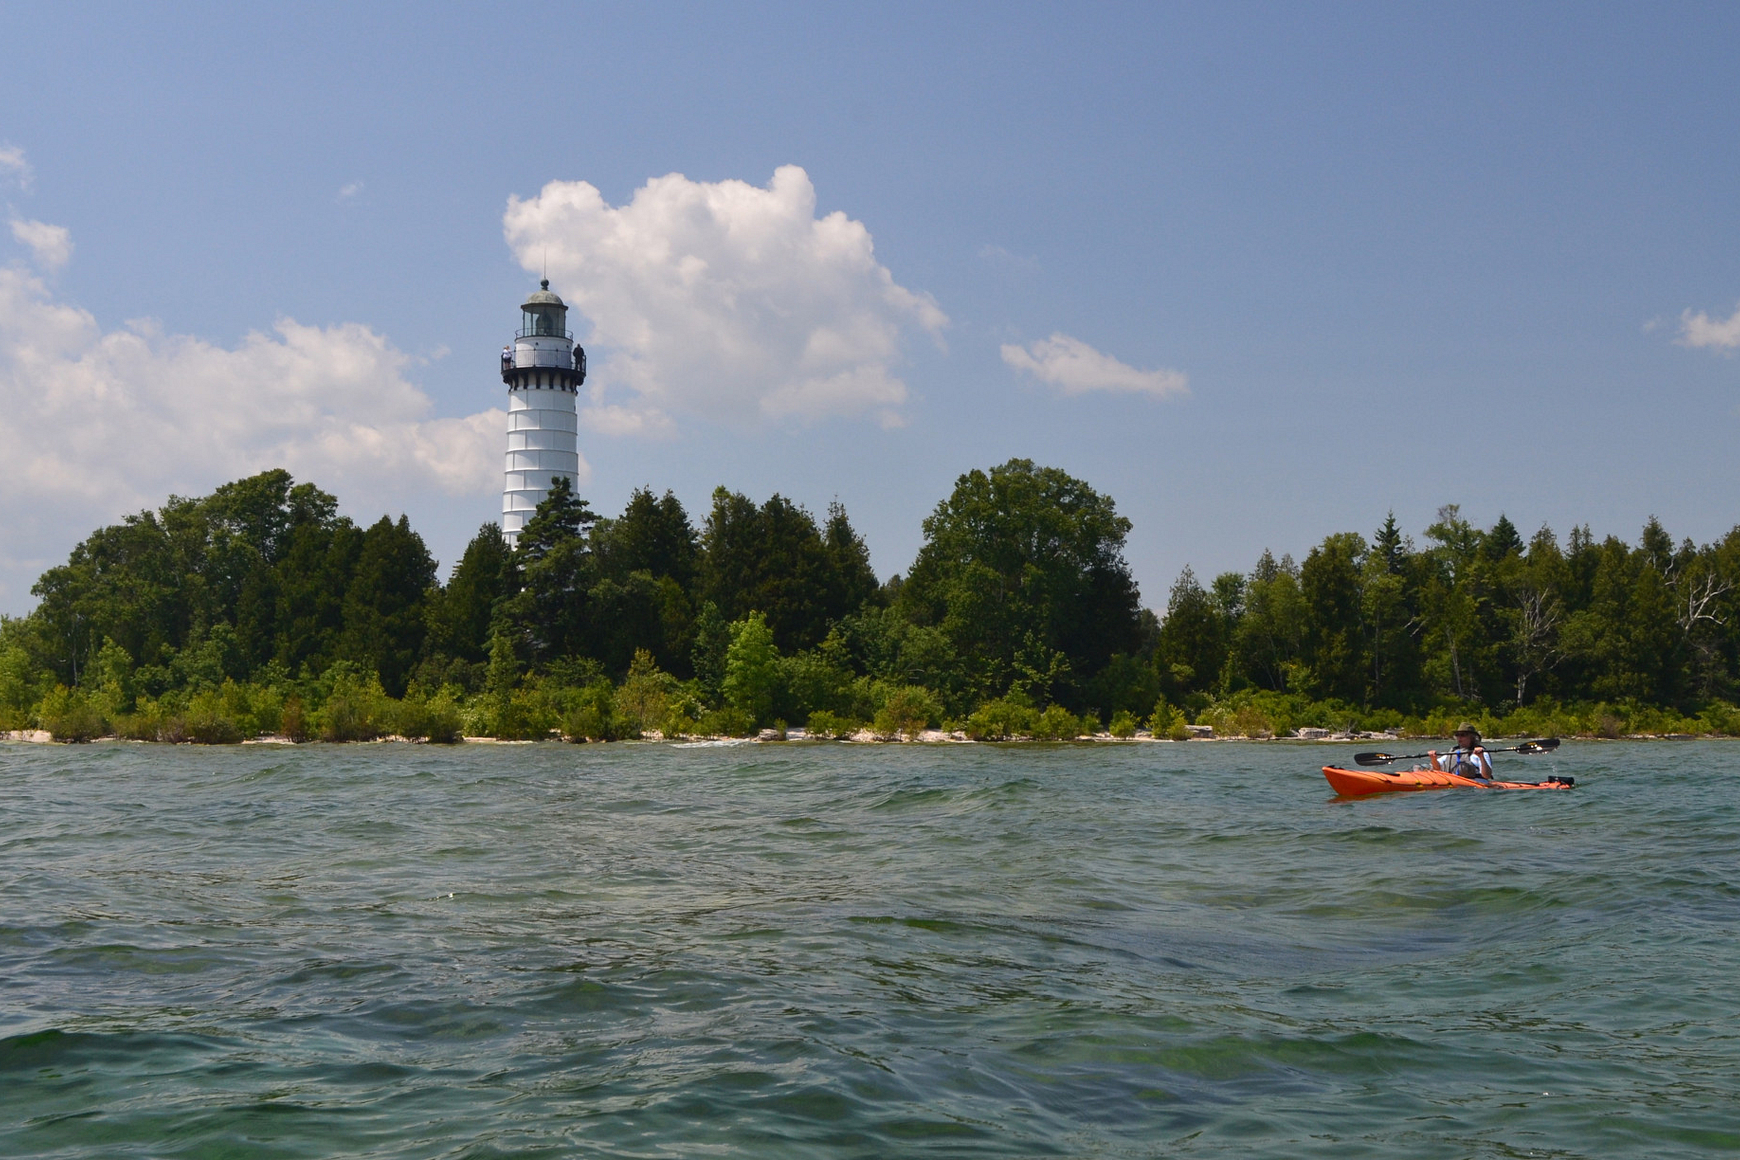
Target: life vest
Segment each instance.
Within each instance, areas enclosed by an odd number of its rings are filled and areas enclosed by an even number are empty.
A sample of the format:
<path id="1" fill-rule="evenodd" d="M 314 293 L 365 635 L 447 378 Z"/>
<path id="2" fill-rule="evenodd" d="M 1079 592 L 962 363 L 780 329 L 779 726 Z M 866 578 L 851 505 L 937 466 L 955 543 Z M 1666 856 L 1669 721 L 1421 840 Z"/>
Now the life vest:
<path id="1" fill-rule="evenodd" d="M 1475 754 L 1470 750 L 1464 750 L 1459 747 L 1447 753 L 1443 759 L 1446 763 L 1445 771 L 1455 775 L 1478 780 L 1488 780 L 1491 775 L 1488 768 L 1488 763 L 1483 763 L 1480 756 Z"/>

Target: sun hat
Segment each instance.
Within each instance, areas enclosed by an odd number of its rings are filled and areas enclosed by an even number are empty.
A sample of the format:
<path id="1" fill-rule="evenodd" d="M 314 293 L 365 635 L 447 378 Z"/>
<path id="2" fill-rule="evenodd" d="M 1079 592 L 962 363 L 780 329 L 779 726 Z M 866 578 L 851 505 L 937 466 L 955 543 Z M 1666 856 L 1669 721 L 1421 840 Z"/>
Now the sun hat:
<path id="1" fill-rule="evenodd" d="M 1478 739 L 1481 735 L 1477 727 L 1471 722 L 1464 721 L 1455 729 L 1455 735 L 1467 734 L 1471 734 Z"/>

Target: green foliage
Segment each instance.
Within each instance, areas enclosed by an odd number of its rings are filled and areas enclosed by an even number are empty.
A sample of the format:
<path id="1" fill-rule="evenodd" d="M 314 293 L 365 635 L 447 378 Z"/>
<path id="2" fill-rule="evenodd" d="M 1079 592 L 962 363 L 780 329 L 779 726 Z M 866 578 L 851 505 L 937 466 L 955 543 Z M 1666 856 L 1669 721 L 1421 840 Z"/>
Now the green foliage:
<path id="1" fill-rule="evenodd" d="M 111 720 L 131 712 L 134 708 L 136 692 L 132 659 L 112 638 L 105 638 L 104 644 L 81 677 L 81 684 L 87 689 L 94 704 Z"/>
<path id="2" fill-rule="evenodd" d="M 329 690 L 318 714 L 318 728 L 320 739 L 330 742 L 349 742 L 373 740 L 383 735 L 392 725 L 392 707 L 378 677 L 372 673 L 365 673 L 347 661 L 334 665 L 328 676 Z"/>
<path id="3" fill-rule="evenodd" d="M 673 699 L 678 695 L 680 687 L 675 678 L 659 669 L 650 652 L 642 648 L 636 652 L 616 699 L 617 713 L 628 725 L 632 735 L 637 736 L 663 727 L 669 717 Z"/>
<path id="4" fill-rule="evenodd" d="M 702 606 L 695 623 L 695 637 L 691 657 L 693 671 L 707 701 L 717 701 L 721 696 L 726 673 L 727 654 L 732 641 L 732 628 L 715 602 L 707 601 Z"/>
<path id="5" fill-rule="evenodd" d="M 864 543 L 836 504 L 822 521 L 778 494 L 761 504 L 721 488 L 699 532 L 673 494 L 637 489 L 618 518 L 599 520 L 568 484 L 556 484 L 510 553 L 493 523 L 480 528 L 444 587 L 421 540 L 402 516 L 356 527 L 326 492 L 271 470 L 97 529 L 37 581 L 38 608 L 25 619 L 0 618 L 0 728 L 58 725 L 59 734 L 227 742 L 276 731 L 294 739 L 454 738 L 465 732 L 506 737 L 740 734 L 780 720 L 817 720 L 820 734 L 864 721 L 890 737 L 953 719 L 977 737 L 1076 736 L 1109 721 L 1122 738 L 1145 712 L 1157 737 L 1183 737 L 1191 720 L 1225 735 L 1283 735 L 1304 726 L 1437 732 L 1463 717 L 1522 733 L 1740 733 L 1740 527 L 1713 544 L 1678 543 L 1652 518 L 1634 545 L 1575 526 L 1563 543 L 1546 527 L 1526 539 L 1505 515 L 1484 531 L 1447 504 L 1415 544 L 1390 516 L 1368 537 L 1345 531 L 1325 537 L 1299 563 L 1264 552 L 1250 573 L 1224 572 L 1205 585 L 1187 568 L 1171 588 L 1163 617 L 1141 609 L 1122 552 L 1130 524 L 1085 482 L 1021 459 L 964 475 L 925 523 L 925 543 L 908 576 L 878 587 Z"/>
<path id="6" fill-rule="evenodd" d="M 1148 718 L 1148 727 L 1154 737 L 1180 741 L 1187 740 L 1190 736 L 1185 714 L 1179 709 L 1171 705 L 1162 697 L 1156 703 Z"/>
<path id="7" fill-rule="evenodd" d="M 1039 714 L 1028 702 L 1019 698 L 1001 698 L 983 702 L 967 719 L 964 728 L 970 738 L 983 741 L 1004 741 L 1032 735 L 1037 725 Z"/>
<path id="8" fill-rule="evenodd" d="M 1061 705 L 1053 704 L 1037 717 L 1032 729 L 1032 735 L 1035 740 L 1045 741 L 1072 740 L 1091 730 L 1084 728 L 1084 721 Z M 1093 727 L 1097 728 L 1097 721 Z"/>
<path id="9" fill-rule="evenodd" d="M 1171 590 L 1166 615 L 1161 625 L 1155 656 L 1161 685 L 1170 696 L 1182 697 L 1194 691 L 1218 686 L 1226 655 L 1227 625 L 1213 598 L 1200 585 L 1191 569 L 1187 565 Z"/>
<path id="10" fill-rule="evenodd" d="M 825 638 L 831 624 L 856 610 L 878 590 L 864 544 L 849 525 L 843 507 L 832 505 L 825 532 L 807 511 L 776 494 L 758 509 L 746 496 L 718 488 L 701 538 L 704 551 L 700 580 L 705 599 L 714 602 L 725 617 L 736 620 L 758 611 L 765 617 L 777 647 L 788 652 L 815 646 Z"/>
<path id="11" fill-rule="evenodd" d="M 252 728 L 252 707 L 246 692 L 233 681 L 227 680 L 220 688 L 203 688 L 190 697 L 185 709 L 180 715 L 180 739 L 199 744 L 235 744 L 257 731 Z"/>
<path id="12" fill-rule="evenodd" d="M 1135 715 L 1127 711 L 1121 710 L 1112 716 L 1108 729 L 1112 736 L 1121 740 L 1127 740 L 1134 737 L 1139 727 L 1139 723 Z"/>
<path id="13" fill-rule="evenodd" d="M 36 667 L 26 649 L 22 645 L 0 641 L 0 729 L 13 730 L 25 728 L 29 722 L 33 708 L 42 697 L 41 685 L 46 675 Z"/>
<path id="14" fill-rule="evenodd" d="M 309 740 L 312 735 L 311 724 L 301 697 L 292 693 L 283 700 L 280 717 L 279 730 L 280 735 L 293 742 L 300 743 Z"/>
<path id="15" fill-rule="evenodd" d="M 509 554 L 499 526 L 493 522 L 484 524 L 467 546 L 446 587 L 429 600 L 427 616 L 427 639 L 434 653 L 464 662 L 485 663 L 489 656 L 491 619 L 495 604 L 502 595 L 509 565 Z"/>
<path id="16" fill-rule="evenodd" d="M 1076 698 L 1081 683 L 1105 666 L 1114 653 L 1134 651 L 1138 627 L 1136 588 L 1122 554 L 1130 522 L 1117 514 L 1112 500 L 1061 471 L 1016 458 L 988 472 L 974 470 L 958 478 L 954 491 L 924 522 L 925 542 L 897 597 L 897 605 L 910 621 L 940 629 L 959 656 L 966 695 L 974 701 L 996 696 L 1017 685 L 1033 696 Z"/>
<path id="17" fill-rule="evenodd" d="M 656 499 L 649 487 L 634 490 L 621 518 L 601 523 L 601 553 L 608 559 L 610 571 L 620 576 L 640 570 L 659 577 L 669 576 L 686 585 L 693 579 L 701 561 L 698 538 L 680 501 L 669 491 Z"/>
<path id="18" fill-rule="evenodd" d="M 693 735 L 707 737 L 744 737 L 754 732 L 757 726 L 755 720 L 742 710 L 729 706 L 707 711 L 698 718 L 693 729 Z"/>
<path id="19" fill-rule="evenodd" d="M 462 738 L 463 719 L 456 688 L 445 686 L 428 696 L 422 688 L 413 685 L 401 701 L 390 708 L 389 717 L 392 732 L 407 739 L 422 740 L 437 744 L 453 744 Z"/>
<path id="20" fill-rule="evenodd" d="M 393 696 L 401 696 L 423 647 L 427 626 L 426 602 L 435 584 L 435 563 L 403 514 L 396 524 L 384 516 L 362 535 L 357 562 L 342 607 L 343 630 L 338 645 L 338 655 L 378 674 L 384 688 Z"/>
<path id="21" fill-rule="evenodd" d="M 879 736 L 890 739 L 908 738 L 915 739 L 920 732 L 940 721 L 943 711 L 942 706 L 927 689 L 913 684 L 889 689 L 883 699 L 874 716 L 872 728 Z"/>
<path id="22" fill-rule="evenodd" d="M 857 678 L 851 669 L 837 660 L 837 655 L 824 648 L 780 657 L 780 712 L 789 719 L 802 720 L 818 710 L 851 716 L 858 697 Z"/>
<path id="23" fill-rule="evenodd" d="M 500 740 L 546 740 L 560 727 L 562 713 L 539 686 L 518 687 L 505 694 L 490 695 L 480 699 L 483 711 L 469 726 L 478 729 L 480 735 L 492 736 Z"/>
<path id="24" fill-rule="evenodd" d="M 519 591 L 507 601 L 507 611 L 533 661 L 543 662 L 567 655 L 581 654 L 590 617 L 587 596 L 594 582 L 588 532 L 596 517 L 564 477 L 552 477 L 551 489 L 521 531 L 512 562 L 519 575 Z"/>
<path id="25" fill-rule="evenodd" d="M 862 721 L 824 710 L 817 710 L 809 714 L 806 725 L 806 731 L 811 738 L 821 740 L 847 740 L 867 725 Z"/>
<path id="26" fill-rule="evenodd" d="M 58 741 L 77 743 L 87 742 L 108 733 L 108 723 L 98 708 L 79 690 L 56 684 L 44 698 L 36 712 L 40 727 L 46 730 Z"/>
<path id="27" fill-rule="evenodd" d="M 637 725 L 618 713 L 616 692 L 608 681 L 600 680 L 579 690 L 571 700 L 570 706 L 562 718 L 561 731 L 569 740 L 577 742 L 605 742 L 622 740 L 639 734 Z"/>
<path id="28" fill-rule="evenodd" d="M 722 691 L 727 705 L 756 726 L 770 725 L 781 690 L 779 656 L 767 619 L 759 612 L 751 612 L 746 618 L 733 624 L 731 642 L 726 655 L 725 674 Z"/>

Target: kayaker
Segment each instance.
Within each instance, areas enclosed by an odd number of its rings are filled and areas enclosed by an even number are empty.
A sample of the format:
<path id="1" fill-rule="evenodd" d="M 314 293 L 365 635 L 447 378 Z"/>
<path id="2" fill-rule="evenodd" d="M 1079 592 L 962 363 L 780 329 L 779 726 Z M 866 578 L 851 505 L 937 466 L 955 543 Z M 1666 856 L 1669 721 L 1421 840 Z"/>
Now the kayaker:
<path id="1" fill-rule="evenodd" d="M 1455 731 L 1456 748 L 1442 755 L 1434 750 L 1428 750 L 1432 768 L 1472 779 L 1485 781 L 1493 779 L 1490 759 L 1481 743 L 1481 736 L 1478 730 L 1472 723 L 1464 722 Z"/>

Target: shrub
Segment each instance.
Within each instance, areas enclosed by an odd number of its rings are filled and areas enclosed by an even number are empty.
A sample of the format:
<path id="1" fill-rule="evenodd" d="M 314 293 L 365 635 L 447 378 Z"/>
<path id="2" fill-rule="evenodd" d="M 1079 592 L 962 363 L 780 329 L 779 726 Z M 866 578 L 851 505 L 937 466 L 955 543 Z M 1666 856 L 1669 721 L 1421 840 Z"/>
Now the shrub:
<path id="1" fill-rule="evenodd" d="M 1083 721 L 1061 705 L 1053 704 L 1040 714 L 1031 732 L 1035 740 L 1072 740 L 1081 734 Z"/>
<path id="2" fill-rule="evenodd" d="M 789 711 L 793 720 L 801 719 L 818 711 L 826 711 L 850 718 L 855 678 L 851 671 L 819 650 L 801 652 L 781 658 L 780 667 L 783 690 L 782 708 Z"/>
<path id="3" fill-rule="evenodd" d="M 26 650 L 16 645 L 8 645 L 0 649 L 0 729 L 20 729 L 28 726 L 31 708 L 41 699 L 41 674 L 37 673 Z"/>
<path id="4" fill-rule="evenodd" d="M 930 692 L 921 686 L 907 685 L 893 690 L 876 713 L 872 727 L 878 735 L 888 738 L 915 736 L 941 717 L 942 709 Z"/>
<path id="5" fill-rule="evenodd" d="M 562 731 L 570 741 L 604 742 L 620 740 L 639 733 L 638 726 L 617 714 L 616 692 L 607 681 L 599 681 L 580 690 L 568 712 L 563 716 Z"/>
<path id="6" fill-rule="evenodd" d="M 234 682 L 226 680 L 222 690 L 206 689 L 194 695 L 181 715 L 180 733 L 185 740 L 201 744 L 237 744 L 242 740 L 245 730 L 242 721 L 238 720 L 238 701 L 241 695 Z"/>
<path id="7" fill-rule="evenodd" d="M 332 689 L 320 711 L 320 737 L 328 742 L 351 742 L 372 740 L 380 736 L 389 723 L 391 706 L 377 678 L 372 673 L 365 679 L 352 671 L 340 671 L 334 680 Z"/>
<path id="8" fill-rule="evenodd" d="M 669 699 L 665 716 L 658 726 L 666 738 L 697 734 L 699 730 L 699 719 L 706 713 L 699 681 L 691 681 L 678 686 Z"/>
<path id="9" fill-rule="evenodd" d="M 37 710 L 37 717 L 41 728 L 45 729 L 57 740 L 72 743 L 84 743 L 108 733 L 108 724 L 100 712 L 82 692 L 57 684 L 43 699 Z"/>
<path id="10" fill-rule="evenodd" d="M 809 715 L 806 727 L 807 734 L 814 738 L 826 740 L 839 740 L 848 739 L 865 726 L 862 722 L 824 710 L 816 710 Z"/>
<path id="11" fill-rule="evenodd" d="M 694 733 L 701 736 L 718 737 L 740 737 L 749 735 L 755 728 L 755 722 L 747 713 L 733 707 L 728 706 L 703 713 L 695 723 Z"/>
<path id="12" fill-rule="evenodd" d="M 501 740 L 544 740 L 559 726 L 561 715 L 540 687 L 530 686 L 489 694 L 483 699 L 485 711 L 481 716 L 482 732 Z"/>
<path id="13" fill-rule="evenodd" d="M 1138 722 L 1136 716 L 1126 710 L 1121 710 L 1113 715 L 1109 725 L 1109 732 L 1115 737 L 1121 739 L 1129 739 L 1135 736 L 1138 726 Z"/>
<path id="14" fill-rule="evenodd" d="M 964 727 L 968 736 L 980 741 L 1000 741 L 1031 734 L 1039 716 L 1032 707 L 1017 700 L 1004 698 L 983 702 L 967 720 Z"/>
<path id="15" fill-rule="evenodd" d="M 292 742 L 301 743 L 309 740 L 311 733 L 302 698 L 294 694 L 285 697 L 280 714 L 279 733 Z"/>
<path id="16" fill-rule="evenodd" d="M 170 715 L 160 701 L 149 697 L 141 697 L 137 699 L 135 711 L 117 720 L 115 726 L 116 735 L 127 740 L 148 741 L 164 741 L 165 727 Z M 173 730 L 179 735 L 180 724 L 177 718 Z"/>
<path id="17" fill-rule="evenodd" d="M 284 696 L 282 690 L 274 685 L 251 684 L 247 687 L 249 706 L 249 736 L 281 733 Z"/>
<path id="18" fill-rule="evenodd" d="M 1162 697 L 1157 702 L 1149 721 L 1149 727 L 1155 738 L 1168 738 L 1175 741 L 1187 740 L 1190 736 L 1184 713 L 1171 705 Z"/>
<path id="19" fill-rule="evenodd" d="M 1236 706 L 1212 708 L 1199 719 L 1203 723 L 1211 725 L 1217 736 L 1272 737 L 1276 732 L 1274 720 L 1258 706 L 1248 701 Z"/>
<path id="20" fill-rule="evenodd" d="M 1725 702 L 1715 702 L 1705 708 L 1700 715 L 1701 731 L 1726 736 L 1740 735 L 1740 709 Z"/>
<path id="21" fill-rule="evenodd" d="M 460 740 L 462 725 L 461 714 L 455 691 L 451 686 L 442 687 L 433 697 L 426 697 L 420 688 L 413 686 L 399 703 L 392 707 L 393 730 L 401 736 L 411 739 L 420 739 L 439 744 L 450 744 Z"/>
<path id="22" fill-rule="evenodd" d="M 659 669 L 648 649 L 637 649 L 621 688 L 616 695 L 616 711 L 629 725 L 634 736 L 662 727 L 670 713 L 670 702 L 680 688 L 675 678 Z"/>

